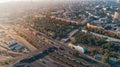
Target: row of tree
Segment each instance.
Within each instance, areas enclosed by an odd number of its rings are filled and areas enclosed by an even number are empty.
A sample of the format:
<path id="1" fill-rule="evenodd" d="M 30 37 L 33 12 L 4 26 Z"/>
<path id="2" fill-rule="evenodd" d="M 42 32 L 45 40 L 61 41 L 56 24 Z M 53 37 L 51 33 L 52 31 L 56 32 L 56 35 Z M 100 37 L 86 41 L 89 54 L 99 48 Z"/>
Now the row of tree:
<path id="1" fill-rule="evenodd" d="M 105 39 L 103 38 L 92 36 L 84 33 L 80 31 L 78 32 L 74 35 L 74 37 L 76 41 L 73 43 L 77 44 L 81 44 L 80 43 L 93 46 L 100 46 L 105 43 L 106 43 Z"/>
<path id="2" fill-rule="evenodd" d="M 100 29 L 98 28 L 86 27 L 87 30 L 90 31 L 100 34 L 101 34 L 112 37 L 120 39 L 120 34 L 117 34 L 111 31 L 107 30 Z"/>

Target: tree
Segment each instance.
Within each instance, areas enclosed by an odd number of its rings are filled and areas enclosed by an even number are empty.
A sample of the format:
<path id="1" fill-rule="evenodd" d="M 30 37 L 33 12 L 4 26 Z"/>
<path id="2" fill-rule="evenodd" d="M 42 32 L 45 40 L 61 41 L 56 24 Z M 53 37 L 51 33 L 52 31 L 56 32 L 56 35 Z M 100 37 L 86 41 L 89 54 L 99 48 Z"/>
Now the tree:
<path id="1" fill-rule="evenodd" d="M 119 60 L 118 58 L 117 63 L 120 64 L 120 59 Z"/>
<path id="2" fill-rule="evenodd" d="M 102 62 L 106 63 L 109 62 L 109 54 L 110 53 L 106 52 L 103 57 L 102 60 Z"/>

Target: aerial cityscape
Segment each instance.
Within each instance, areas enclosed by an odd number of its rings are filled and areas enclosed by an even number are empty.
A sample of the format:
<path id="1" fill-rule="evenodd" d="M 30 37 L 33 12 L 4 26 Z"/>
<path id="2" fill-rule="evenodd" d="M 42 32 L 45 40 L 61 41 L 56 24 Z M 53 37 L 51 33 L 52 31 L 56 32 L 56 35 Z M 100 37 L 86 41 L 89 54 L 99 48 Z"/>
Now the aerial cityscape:
<path id="1" fill-rule="evenodd" d="M 0 67 L 120 67 L 120 0 L 0 0 Z"/>

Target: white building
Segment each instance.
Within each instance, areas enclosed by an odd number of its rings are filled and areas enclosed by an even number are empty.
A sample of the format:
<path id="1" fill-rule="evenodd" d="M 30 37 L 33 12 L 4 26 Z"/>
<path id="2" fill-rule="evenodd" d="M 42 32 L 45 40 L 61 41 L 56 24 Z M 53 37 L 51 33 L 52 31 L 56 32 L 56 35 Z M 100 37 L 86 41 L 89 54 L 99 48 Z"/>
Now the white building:
<path id="1" fill-rule="evenodd" d="M 82 30 L 82 32 L 87 33 L 89 31 L 85 30 Z"/>
<path id="2" fill-rule="evenodd" d="M 87 48 L 82 47 L 78 45 L 79 46 L 72 45 L 74 44 L 69 43 L 68 46 L 71 47 L 71 48 L 76 50 L 82 53 L 85 53 L 87 50 Z"/>

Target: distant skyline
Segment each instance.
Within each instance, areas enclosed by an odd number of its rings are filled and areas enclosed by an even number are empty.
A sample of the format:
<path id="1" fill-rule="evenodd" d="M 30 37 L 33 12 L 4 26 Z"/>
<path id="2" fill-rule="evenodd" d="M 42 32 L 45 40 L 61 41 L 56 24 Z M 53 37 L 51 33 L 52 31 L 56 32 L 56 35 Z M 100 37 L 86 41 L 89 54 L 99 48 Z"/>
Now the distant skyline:
<path id="1" fill-rule="evenodd" d="M 13 1 L 73 1 L 71 0 L 0 0 L 0 3 L 8 2 Z M 75 1 L 86 1 L 84 0 L 72 0 Z M 116 0 L 105 0 L 107 1 L 118 1 Z M 92 1 L 98 1 L 96 0 L 89 0 Z M 101 0 L 97 0 L 99 1 Z M 104 1 L 104 0 L 103 0 L 103 1 Z"/>

